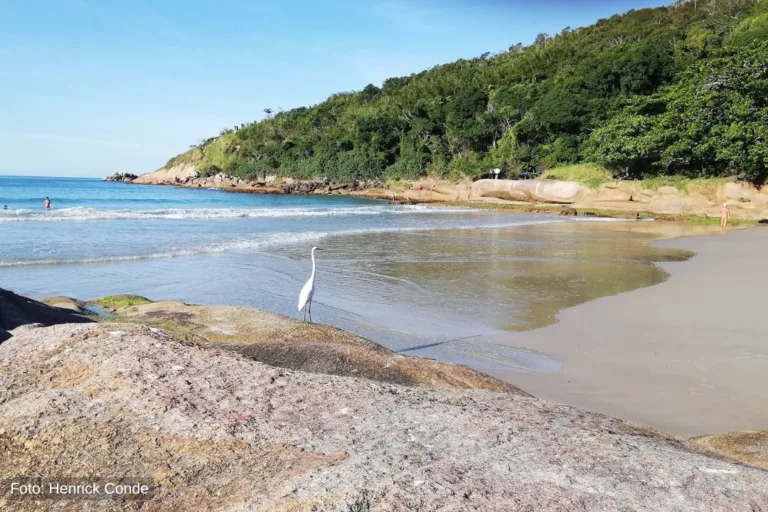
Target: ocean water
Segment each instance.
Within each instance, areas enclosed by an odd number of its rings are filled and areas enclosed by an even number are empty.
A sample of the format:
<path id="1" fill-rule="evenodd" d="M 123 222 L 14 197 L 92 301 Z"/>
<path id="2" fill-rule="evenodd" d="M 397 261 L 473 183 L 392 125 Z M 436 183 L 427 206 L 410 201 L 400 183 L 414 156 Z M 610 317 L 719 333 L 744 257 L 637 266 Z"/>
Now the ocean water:
<path id="1" fill-rule="evenodd" d="M 659 235 L 646 222 L 595 222 L 555 216 L 419 206 L 390 205 L 385 202 L 342 196 L 275 196 L 105 182 L 95 179 L 0 177 L 0 204 L 10 208 L 0 211 L 0 286 L 33 296 L 67 295 L 87 300 L 114 293 L 137 293 L 155 300 L 172 299 L 193 303 L 247 305 L 297 317 L 296 298 L 310 271 L 309 249 L 320 245 L 313 319 L 359 333 L 402 352 L 469 364 L 481 368 L 502 366 L 545 371 L 555 371 L 560 363 L 542 354 L 497 347 L 489 341 L 505 332 L 539 327 L 555 321 L 558 310 L 598 297 L 660 282 L 666 276 L 652 262 L 688 257 L 678 252 L 652 248 L 648 242 Z M 45 195 L 53 200 L 53 210 L 41 209 Z"/>

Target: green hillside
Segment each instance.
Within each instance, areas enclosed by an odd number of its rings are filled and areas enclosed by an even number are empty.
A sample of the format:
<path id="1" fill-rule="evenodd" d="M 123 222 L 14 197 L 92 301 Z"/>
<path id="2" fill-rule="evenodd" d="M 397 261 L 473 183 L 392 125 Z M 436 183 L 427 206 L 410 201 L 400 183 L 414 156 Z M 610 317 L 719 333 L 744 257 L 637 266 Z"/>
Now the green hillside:
<path id="1" fill-rule="evenodd" d="M 762 183 L 768 176 L 768 2 L 755 0 L 693 0 L 666 7 L 633 11 L 574 30 L 567 28 L 553 38 L 542 33 L 532 46 L 516 45 L 499 54 L 458 61 L 406 77 L 386 79 L 381 88 L 371 85 L 358 92 L 336 94 L 316 106 L 271 114 L 264 120 L 227 129 L 167 162 L 193 162 L 204 175 L 222 171 L 247 179 L 270 174 L 300 178 L 325 177 L 335 180 L 415 178 L 427 174 L 449 177 L 478 177 L 500 166 L 508 176 L 536 176 L 549 168 L 580 162 L 594 162 L 623 178 L 673 174 L 691 177 L 733 176 Z"/>

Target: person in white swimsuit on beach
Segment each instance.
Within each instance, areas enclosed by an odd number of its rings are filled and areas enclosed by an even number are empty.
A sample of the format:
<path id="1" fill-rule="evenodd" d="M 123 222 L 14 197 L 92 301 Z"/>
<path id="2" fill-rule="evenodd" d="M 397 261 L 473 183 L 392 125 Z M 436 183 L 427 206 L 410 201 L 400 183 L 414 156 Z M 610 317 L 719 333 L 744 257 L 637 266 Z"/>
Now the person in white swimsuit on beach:
<path id="1" fill-rule="evenodd" d="M 727 203 L 723 203 L 720 214 L 720 222 L 721 232 L 725 232 L 726 225 L 730 217 L 730 211 L 728 207 Z"/>

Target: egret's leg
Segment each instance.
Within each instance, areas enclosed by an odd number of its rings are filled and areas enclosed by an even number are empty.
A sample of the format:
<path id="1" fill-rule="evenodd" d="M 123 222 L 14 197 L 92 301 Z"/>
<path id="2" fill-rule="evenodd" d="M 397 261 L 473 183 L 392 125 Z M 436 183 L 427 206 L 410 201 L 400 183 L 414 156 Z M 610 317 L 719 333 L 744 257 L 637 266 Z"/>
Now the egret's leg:
<path id="1" fill-rule="evenodd" d="M 309 322 L 312 323 L 311 314 L 311 307 L 312 301 L 310 300 L 308 305 L 309 311 Z"/>
<path id="2" fill-rule="evenodd" d="M 306 317 L 307 309 L 305 304 L 305 307 L 302 309 L 303 313 L 303 321 L 307 322 L 306 321 Z"/>

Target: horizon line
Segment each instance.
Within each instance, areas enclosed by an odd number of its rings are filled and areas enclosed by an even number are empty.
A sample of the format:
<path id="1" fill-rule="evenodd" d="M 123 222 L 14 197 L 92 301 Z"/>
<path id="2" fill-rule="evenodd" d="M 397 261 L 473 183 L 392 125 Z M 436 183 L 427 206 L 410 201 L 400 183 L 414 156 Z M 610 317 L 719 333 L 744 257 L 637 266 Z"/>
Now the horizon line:
<path id="1" fill-rule="evenodd" d="M 8 174 L 0 172 L 0 178 L 4 177 L 23 178 L 60 178 L 83 179 L 102 179 L 96 176 L 82 176 L 62 175 L 58 174 L 52 175 L 23 174 Z"/>

